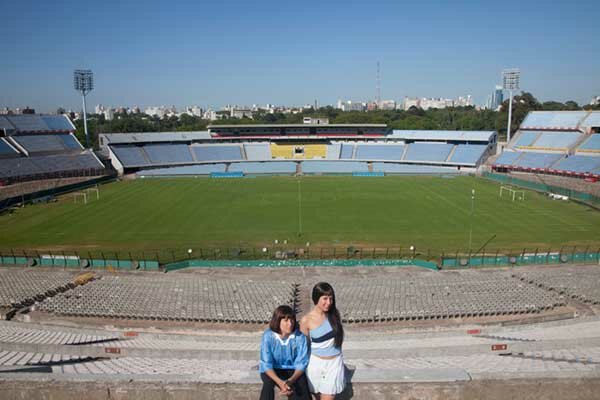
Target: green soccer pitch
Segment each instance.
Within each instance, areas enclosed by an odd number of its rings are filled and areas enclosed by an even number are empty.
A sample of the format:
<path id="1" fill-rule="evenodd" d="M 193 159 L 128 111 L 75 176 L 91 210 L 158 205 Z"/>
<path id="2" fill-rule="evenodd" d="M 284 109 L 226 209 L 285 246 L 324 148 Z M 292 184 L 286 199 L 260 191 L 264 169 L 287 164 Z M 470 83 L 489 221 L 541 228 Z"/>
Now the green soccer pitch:
<path id="1" fill-rule="evenodd" d="M 599 247 L 600 243 L 600 212 L 576 203 L 552 200 L 542 194 L 526 191 L 525 201 L 512 201 L 508 196 L 499 198 L 499 183 L 472 177 L 396 177 L 366 178 L 343 176 L 339 177 L 268 177 L 237 179 L 184 178 L 142 179 L 107 184 L 100 187 L 100 200 L 91 195 L 87 204 L 75 203 L 72 195 L 63 196 L 57 203 L 27 206 L 0 217 L 0 247 L 4 249 L 149 251 L 158 249 L 198 247 L 262 247 L 286 240 L 289 246 L 334 247 L 415 247 L 419 252 L 436 254 L 468 249 L 470 236 L 474 251 L 492 238 L 485 250 L 504 249 L 558 250 L 563 246 Z M 472 213 L 472 189 L 475 193 Z"/>

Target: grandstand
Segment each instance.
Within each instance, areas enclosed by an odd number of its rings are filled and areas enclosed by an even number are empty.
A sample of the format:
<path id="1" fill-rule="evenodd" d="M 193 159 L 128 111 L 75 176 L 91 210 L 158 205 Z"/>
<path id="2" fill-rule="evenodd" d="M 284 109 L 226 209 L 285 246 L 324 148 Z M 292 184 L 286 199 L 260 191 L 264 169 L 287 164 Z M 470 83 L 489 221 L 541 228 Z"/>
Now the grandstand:
<path id="1" fill-rule="evenodd" d="M 379 167 L 378 172 L 401 174 L 445 173 L 473 171 L 493 152 L 497 136 L 495 132 L 433 131 L 389 131 L 382 125 L 336 125 L 262 125 L 210 126 L 208 132 L 175 133 L 106 134 L 100 135 L 100 144 L 109 155 L 114 168 L 122 174 L 134 173 L 145 176 L 160 176 L 163 172 L 170 177 L 180 173 L 186 175 L 209 174 L 210 168 L 196 169 L 187 167 L 211 164 L 225 164 L 225 171 L 219 167 L 217 172 L 240 172 L 244 175 L 265 174 L 348 174 L 373 171 L 375 163 L 394 163 L 404 167 Z M 170 167 L 186 167 L 181 170 Z"/>
<path id="2" fill-rule="evenodd" d="M 0 117 L 0 184 L 5 185 L 39 179 L 48 179 L 66 177 L 105 175 L 105 167 L 92 151 L 83 148 L 74 135 L 75 127 L 65 115 L 8 115 Z"/>
<path id="3" fill-rule="evenodd" d="M 528 114 L 515 135 L 504 151 L 492 164 L 492 168 L 499 171 L 520 171 L 581 177 L 600 178 L 600 111 L 535 111 Z"/>

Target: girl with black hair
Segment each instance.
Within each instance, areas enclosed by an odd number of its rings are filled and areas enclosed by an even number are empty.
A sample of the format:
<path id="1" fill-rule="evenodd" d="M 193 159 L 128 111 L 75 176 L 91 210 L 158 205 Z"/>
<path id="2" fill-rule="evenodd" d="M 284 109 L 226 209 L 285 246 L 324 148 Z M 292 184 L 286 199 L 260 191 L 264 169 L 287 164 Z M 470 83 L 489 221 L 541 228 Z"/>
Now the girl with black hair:
<path id="1" fill-rule="evenodd" d="M 320 282 L 315 285 L 312 292 L 312 298 L 314 305 L 313 309 L 303 317 L 300 323 L 300 329 L 310 340 L 310 357 L 306 373 L 310 391 L 316 395 L 317 399 L 324 400 L 333 400 L 335 396 L 344 390 L 345 380 L 343 357 L 341 350 L 344 338 L 344 333 L 339 312 L 336 307 L 335 294 L 331 285 L 325 282 Z"/>
<path id="2" fill-rule="evenodd" d="M 261 342 L 259 371 L 263 384 L 260 400 L 271 400 L 275 398 L 275 386 L 279 388 L 281 394 L 296 400 L 310 400 L 306 377 L 304 373 L 308 363 L 308 349 L 306 337 L 298 330 L 294 310 L 285 304 L 275 309 L 268 328 L 264 331 Z"/>

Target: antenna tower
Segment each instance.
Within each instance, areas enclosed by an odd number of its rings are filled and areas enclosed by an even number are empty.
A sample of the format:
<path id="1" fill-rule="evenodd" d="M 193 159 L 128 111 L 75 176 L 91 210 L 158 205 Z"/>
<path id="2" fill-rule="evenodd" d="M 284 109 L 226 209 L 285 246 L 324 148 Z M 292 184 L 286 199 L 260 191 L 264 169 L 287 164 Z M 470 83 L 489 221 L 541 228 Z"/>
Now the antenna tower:
<path id="1" fill-rule="evenodd" d="M 376 98 L 377 102 L 377 106 L 380 107 L 381 101 L 381 89 L 380 70 L 380 63 L 378 60 L 377 65 L 376 85 L 376 93 L 377 97 Z"/>

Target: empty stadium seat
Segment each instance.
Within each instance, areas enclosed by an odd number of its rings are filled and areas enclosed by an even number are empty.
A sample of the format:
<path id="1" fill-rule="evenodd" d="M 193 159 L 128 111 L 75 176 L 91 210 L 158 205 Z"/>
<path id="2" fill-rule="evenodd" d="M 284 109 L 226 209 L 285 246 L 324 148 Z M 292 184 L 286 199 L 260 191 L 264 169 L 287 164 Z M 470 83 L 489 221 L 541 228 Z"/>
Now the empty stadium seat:
<path id="1" fill-rule="evenodd" d="M 596 133 L 598 134 L 593 134 L 584 141 L 577 149 L 577 151 L 588 152 L 600 152 L 600 134 Z"/>
<path id="2" fill-rule="evenodd" d="M 516 147 L 531 146 L 536 140 L 539 136 L 541 132 L 535 131 L 521 131 L 517 138 L 516 139 L 513 146 Z"/>
<path id="3" fill-rule="evenodd" d="M 522 156 L 523 152 L 518 152 L 504 151 L 498 158 L 495 163 L 497 165 L 504 165 L 508 166 L 512 165 L 516 162 L 518 158 Z"/>
<path id="4" fill-rule="evenodd" d="M 20 153 L 10 145 L 2 138 L 0 138 L 0 157 L 9 157 L 18 156 Z"/>
<path id="5" fill-rule="evenodd" d="M 535 111 L 529 113 L 521 125 L 522 128 L 541 128 L 572 129 L 576 129 L 588 113 L 585 111 L 559 111 L 555 112 L 551 111 Z"/>
<path id="6" fill-rule="evenodd" d="M 353 144 L 343 143 L 341 149 L 340 159 L 351 159 L 353 158 L 355 145 Z"/>
<path id="7" fill-rule="evenodd" d="M 317 173 L 337 173 L 350 174 L 354 172 L 368 172 L 368 164 L 363 162 L 341 161 L 304 161 L 302 164 L 302 172 L 306 174 Z"/>
<path id="8" fill-rule="evenodd" d="M 471 164 L 475 165 L 481 158 L 486 150 L 488 146 L 487 145 L 469 144 L 464 145 L 460 144 L 462 145 L 457 145 L 455 149 L 450 158 L 449 162 L 456 163 L 467 164 Z"/>
<path id="9" fill-rule="evenodd" d="M 409 144 L 405 156 L 404 160 L 419 161 L 441 162 L 445 162 L 454 146 L 453 144 L 439 143 L 432 143 L 414 142 L 416 143 Z"/>
<path id="10" fill-rule="evenodd" d="M 579 155 L 572 155 L 562 159 L 558 162 L 551 168 L 558 170 L 579 173 L 589 173 L 598 168 L 600 168 L 600 157 L 589 156 Z"/>
<path id="11" fill-rule="evenodd" d="M 356 153 L 354 158 L 358 160 L 401 160 L 405 147 L 404 145 L 388 144 L 358 144 L 356 147 Z"/>
<path id="12" fill-rule="evenodd" d="M 566 149 L 570 147 L 574 144 L 581 138 L 582 134 L 577 132 L 542 132 L 538 138 L 531 146 L 533 147 L 553 149 Z"/>
<path id="13" fill-rule="evenodd" d="M 456 174 L 461 172 L 455 167 L 432 166 L 424 165 L 404 164 L 396 163 L 390 163 L 374 162 L 372 166 L 373 168 L 373 172 L 383 172 L 386 174 L 406 174 L 410 175 L 429 174 Z"/>
<path id="14" fill-rule="evenodd" d="M 28 153 L 45 152 L 58 152 L 68 150 L 64 141 L 59 138 L 63 135 L 56 135 L 37 134 L 33 135 L 15 135 L 10 138 L 15 141 L 24 148 Z"/>
<path id="15" fill-rule="evenodd" d="M 214 172 L 225 172 L 226 168 L 226 164 L 204 164 L 200 165 L 195 165 L 164 168 L 150 169 L 137 172 L 137 175 L 142 176 L 165 176 L 188 175 L 209 175 Z"/>
<path id="16" fill-rule="evenodd" d="M 0 178 L 20 177 L 71 171 L 101 169 L 105 167 L 89 152 L 84 152 L 79 154 L 61 154 L 30 157 L 23 157 L 0 159 Z"/>
<path id="17" fill-rule="evenodd" d="M 522 156 L 515 161 L 513 165 L 524 168 L 543 169 L 549 168 L 562 157 L 560 154 L 548 153 L 527 152 L 523 152 Z"/>
<path id="18" fill-rule="evenodd" d="M 326 156 L 328 160 L 338 160 L 340 157 L 341 149 L 342 145 L 339 143 L 335 143 L 333 144 L 327 145 L 327 154 Z"/>
<path id="19" fill-rule="evenodd" d="M 191 148 L 197 161 L 201 162 L 212 161 L 232 161 L 243 160 L 240 145 L 192 145 Z"/>
<path id="20" fill-rule="evenodd" d="M 116 146 L 111 146 L 111 148 L 114 153 L 124 167 L 134 167 L 151 165 L 150 161 L 147 157 L 142 147 L 136 146 Z"/>
<path id="21" fill-rule="evenodd" d="M 152 164 L 156 164 L 159 165 L 164 164 L 187 163 L 193 162 L 193 159 L 187 144 L 148 144 L 143 146 L 144 150 L 148 156 Z"/>
<path id="22" fill-rule="evenodd" d="M 269 143 L 246 143 L 243 145 L 245 151 L 247 160 L 252 161 L 256 161 L 269 160 L 271 159 L 271 155 Z"/>

